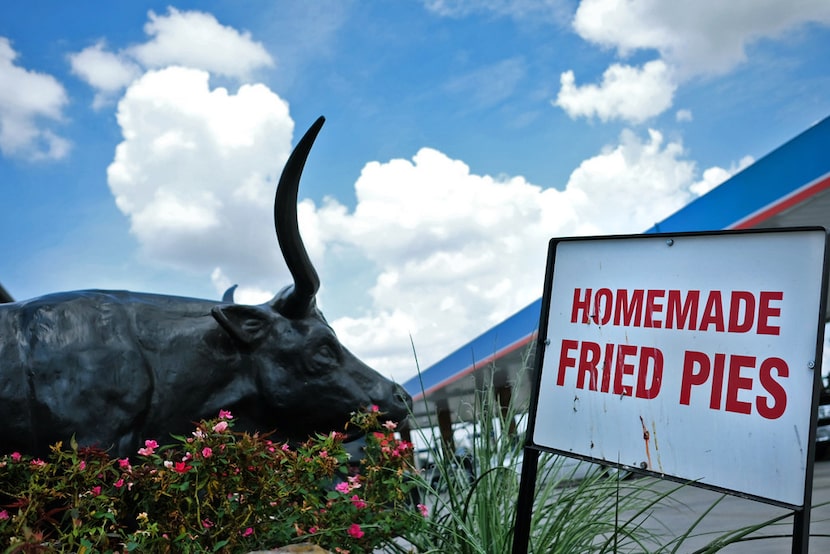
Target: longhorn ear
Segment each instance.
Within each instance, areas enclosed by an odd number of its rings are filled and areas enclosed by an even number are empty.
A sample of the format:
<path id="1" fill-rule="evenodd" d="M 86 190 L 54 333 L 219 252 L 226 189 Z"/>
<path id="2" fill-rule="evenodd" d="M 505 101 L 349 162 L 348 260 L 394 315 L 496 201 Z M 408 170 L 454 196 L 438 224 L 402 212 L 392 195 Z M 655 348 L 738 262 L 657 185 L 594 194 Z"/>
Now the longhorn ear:
<path id="1" fill-rule="evenodd" d="M 211 313 L 220 325 L 235 339 L 247 345 L 251 345 L 263 339 L 269 331 L 272 322 L 269 311 L 255 306 L 229 304 L 231 305 L 218 305 L 211 308 Z"/>

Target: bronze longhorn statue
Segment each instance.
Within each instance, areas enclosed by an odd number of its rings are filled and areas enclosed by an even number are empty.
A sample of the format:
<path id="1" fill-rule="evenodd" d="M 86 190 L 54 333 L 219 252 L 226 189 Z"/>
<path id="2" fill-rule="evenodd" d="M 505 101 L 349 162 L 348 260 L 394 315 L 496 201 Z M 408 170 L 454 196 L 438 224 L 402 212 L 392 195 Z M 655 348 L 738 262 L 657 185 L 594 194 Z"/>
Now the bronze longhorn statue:
<path id="1" fill-rule="evenodd" d="M 373 404 L 395 421 L 406 419 L 412 400 L 403 388 L 377 373 L 342 346 L 314 302 L 320 281 L 300 237 L 297 220 L 297 197 L 300 178 L 309 151 L 325 119 L 321 116 L 305 134 L 288 159 L 277 188 L 274 210 L 276 231 L 280 248 L 294 281 L 266 304 L 251 305 L 123 291 L 90 290 L 52 294 L 28 300 L 0 304 L 0 449 L 0 453 L 16 451 L 43 456 L 51 444 L 75 436 L 78 443 L 110 449 L 119 456 L 133 455 L 146 439 L 168 441 L 171 434 L 186 434 L 197 420 L 215 417 L 221 409 L 232 410 L 239 430 L 275 431 L 280 438 L 301 440 L 316 432 L 343 431 L 351 412 Z"/>

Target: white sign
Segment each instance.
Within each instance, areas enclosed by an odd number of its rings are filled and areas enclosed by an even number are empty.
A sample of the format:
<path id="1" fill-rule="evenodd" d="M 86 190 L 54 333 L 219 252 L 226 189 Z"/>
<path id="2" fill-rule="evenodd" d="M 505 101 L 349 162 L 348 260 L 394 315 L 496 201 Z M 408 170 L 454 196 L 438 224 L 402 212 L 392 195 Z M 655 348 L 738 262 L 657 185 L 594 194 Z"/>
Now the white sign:
<path id="1" fill-rule="evenodd" d="M 793 506 L 803 505 L 814 381 L 821 359 L 816 360 L 826 236 L 822 229 L 734 233 L 598 238 L 551 241 L 552 266 L 547 284 L 550 302 L 532 442 L 537 446 L 668 475 Z"/>

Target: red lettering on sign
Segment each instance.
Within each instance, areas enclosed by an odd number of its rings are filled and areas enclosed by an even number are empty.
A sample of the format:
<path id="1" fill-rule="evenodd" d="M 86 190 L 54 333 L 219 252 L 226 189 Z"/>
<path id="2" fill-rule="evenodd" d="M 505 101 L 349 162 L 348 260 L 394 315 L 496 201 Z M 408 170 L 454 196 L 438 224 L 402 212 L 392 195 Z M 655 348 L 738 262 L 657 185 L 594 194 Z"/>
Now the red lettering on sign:
<path id="1" fill-rule="evenodd" d="M 557 386 L 564 386 L 565 372 L 568 367 L 575 367 L 576 362 L 576 358 L 572 358 L 567 355 L 569 351 L 577 349 L 578 345 L 578 341 L 570 340 L 562 340 L 561 346 L 558 372 L 557 377 Z"/>
<path id="2" fill-rule="evenodd" d="M 628 375 L 634 376 L 635 365 L 627 362 L 627 357 L 636 355 L 637 351 L 637 347 L 632 345 L 623 344 L 618 346 L 617 351 L 615 376 L 614 381 L 614 394 L 625 396 L 632 396 L 633 387 L 630 385 L 623 385 L 623 378 Z"/>
<path id="3" fill-rule="evenodd" d="M 612 372 L 609 367 L 613 358 L 615 345 L 612 343 L 605 344 L 605 352 L 601 386 L 601 392 L 607 393 L 610 391 L 611 377 Z"/>
<path id="4" fill-rule="evenodd" d="M 663 305 L 657 302 L 657 301 L 665 296 L 666 290 L 653 290 L 649 289 L 647 293 L 646 300 L 646 309 L 644 326 L 648 328 L 652 327 L 657 328 L 661 328 L 663 323 L 659 320 L 654 320 L 653 318 L 655 314 L 662 312 Z"/>
<path id="5" fill-rule="evenodd" d="M 714 357 L 713 372 L 713 379 L 710 397 L 710 408 L 716 410 L 720 410 L 724 372 L 726 355 L 721 353 L 716 353 Z"/>
<path id="6" fill-rule="evenodd" d="M 768 398 L 764 396 L 758 396 L 756 402 L 758 413 L 763 417 L 770 419 L 776 419 L 782 416 L 786 410 L 787 402 L 786 392 L 778 381 L 773 378 L 772 371 L 775 370 L 779 377 L 789 377 L 788 367 L 785 361 L 780 358 L 774 357 L 766 360 L 761 364 L 759 375 L 759 379 L 762 386 L 771 396 L 773 402 L 771 406 Z"/>
<path id="7" fill-rule="evenodd" d="M 717 290 L 708 291 L 703 305 L 700 290 L 687 291 L 659 289 L 612 289 L 604 287 L 598 290 L 574 288 L 571 315 L 571 323 L 594 323 L 601 326 L 611 324 L 617 326 L 692 330 L 738 333 L 748 333 L 754 331 L 759 334 L 780 335 L 780 327 L 769 321 L 781 316 L 781 306 L 775 303 L 783 301 L 783 291 L 763 291 L 756 294 L 750 291 L 732 291 L 728 293 Z"/>
<path id="8" fill-rule="evenodd" d="M 597 390 L 598 372 L 598 365 L 601 360 L 601 349 L 598 344 L 590 342 L 585 342 L 580 350 L 577 378 L 577 388 L 584 389 L 585 378 L 587 375 L 589 383 L 588 386 L 589 390 Z"/>
<path id="9" fill-rule="evenodd" d="M 783 301 L 783 292 L 779 291 L 761 291 L 759 301 L 758 326 L 758 334 L 776 335 L 780 335 L 780 327 L 770 325 L 768 321 L 770 317 L 780 317 L 781 312 L 781 308 L 770 306 L 771 301 Z"/>
<path id="10" fill-rule="evenodd" d="M 592 295 L 591 297 L 592 290 L 591 288 L 585 289 L 584 297 L 580 295 L 581 289 L 576 287 L 574 290 L 572 308 L 571 323 L 577 323 L 578 321 L 584 324 L 589 323 L 589 314 L 591 305 Z M 581 312 L 581 318 L 578 317 L 579 312 Z"/>
<path id="11" fill-rule="evenodd" d="M 752 413 L 752 404 L 749 402 L 738 400 L 738 396 L 741 390 L 752 390 L 752 379 L 749 377 L 741 377 L 741 368 L 754 368 L 756 360 L 755 356 L 732 355 L 730 359 L 725 411 L 747 414 Z"/>
<path id="12" fill-rule="evenodd" d="M 594 323 L 598 325 L 607 325 L 611 319 L 613 310 L 613 294 L 611 290 L 607 288 L 600 288 L 595 295 L 593 319 Z"/>
<path id="13" fill-rule="evenodd" d="M 604 345 L 589 341 L 562 340 L 556 382 L 557 386 L 564 386 L 568 369 L 574 369 L 576 373 L 576 388 L 627 396 L 634 396 L 645 399 L 655 398 L 661 390 L 664 361 L 663 353 L 658 349 L 627 344 L 619 345 L 608 343 Z"/>
<path id="14" fill-rule="evenodd" d="M 699 330 L 706 331 L 710 325 L 714 325 L 714 331 L 724 332 L 724 319 L 721 291 L 710 291 L 706 304 L 704 308 L 699 327 Z"/>
<path id="15" fill-rule="evenodd" d="M 709 358 L 705 353 L 694 351 L 687 351 L 684 356 L 681 385 L 680 404 L 689 405 L 691 401 L 691 387 L 705 384 L 709 377 L 710 369 Z M 695 370 L 696 365 L 699 369 Z"/>
<path id="16" fill-rule="evenodd" d="M 758 373 L 758 382 L 768 395 L 754 394 L 754 401 L 740 398 L 752 395 L 754 382 L 747 371 L 756 367 L 758 361 L 755 356 L 714 354 L 714 364 L 706 353 L 695 351 L 686 351 L 684 355 L 679 403 L 683 405 L 691 405 L 692 389 L 709 387 L 710 399 L 709 408 L 720 411 L 724 385 L 724 373 L 726 373 L 726 399 L 723 409 L 728 412 L 743 414 L 751 414 L 754 406 L 762 417 L 769 419 L 777 419 L 784 414 L 787 404 L 786 391 L 779 380 L 790 375 L 786 362 L 780 358 L 772 357 L 762 361 Z"/>
<path id="17" fill-rule="evenodd" d="M 614 325 L 633 326 L 641 326 L 642 312 L 644 289 L 635 289 L 632 293 L 631 300 L 628 299 L 628 291 L 625 289 L 618 289 L 615 306 L 614 321 Z"/>
<path id="18" fill-rule="evenodd" d="M 690 290 L 681 303 L 681 294 L 679 290 L 668 290 L 666 328 L 675 329 L 683 329 L 696 330 L 696 322 L 698 318 L 698 307 L 700 294 L 700 290 Z"/>
<path id="19" fill-rule="evenodd" d="M 732 291 L 729 312 L 728 332 L 736 333 L 745 333 L 751 330 L 754 324 L 755 308 L 755 297 L 751 292 L 745 291 Z M 743 313 L 743 321 L 738 320 Z"/>
<path id="20" fill-rule="evenodd" d="M 652 347 L 643 347 L 641 350 L 637 380 L 636 397 L 646 399 L 650 399 L 654 398 L 659 394 L 662 382 L 663 354 L 659 349 Z"/>

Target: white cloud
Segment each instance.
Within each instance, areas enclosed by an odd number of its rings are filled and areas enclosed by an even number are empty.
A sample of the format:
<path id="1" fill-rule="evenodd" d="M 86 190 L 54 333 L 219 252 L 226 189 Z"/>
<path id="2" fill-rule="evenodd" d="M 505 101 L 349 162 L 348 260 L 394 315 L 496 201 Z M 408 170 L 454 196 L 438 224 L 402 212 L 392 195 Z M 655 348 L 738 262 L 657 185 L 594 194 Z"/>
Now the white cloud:
<path id="1" fill-rule="evenodd" d="M 566 16 L 567 3 L 560 0 L 423 0 L 425 8 L 439 16 L 459 18 L 478 13 L 493 13 L 499 16 L 507 16 L 519 20 L 550 21 L 562 21 Z"/>
<path id="2" fill-rule="evenodd" d="M 233 293 L 233 302 L 240 304 L 258 305 L 270 300 L 274 295 L 273 287 L 266 289 L 254 286 L 238 286 L 238 283 L 233 283 L 220 267 L 216 267 L 211 274 L 211 280 L 218 293 L 224 296 L 225 292 L 232 286 L 237 285 Z"/>
<path id="3" fill-rule="evenodd" d="M 181 65 L 205 70 L 215 74 L 245 80 L 257 69 L 275 65 L 273 60 L 261 43 L 253 41 L 248 31 L 241 33 L 235 29 L 220 24 L 213 15 L 204 12 L 190 11 L 181 12 L 170 6 L 167 16 L 160 16 L 150 11 L 149 20 L 144 29 L 151 38 L 148 42 L 129 48 L 129 53 L 147 68 L 159 68 L 171 65 Z"/>
<path id="4" fill-rule="evenodd" d="M 573 27 L 581 37 L 596 44 L 616 49 L 619 55 L 624 57 L 636 50 L 657 50 L 663 59 L 684 76 L 726 72 L 745 59 L 747 46 L 761 38 L 779 36 L 809 22 L 830 24 L 830 4 L 824 0 L 795 0 L 785 3 L 778 0 L 704 0 L 681 3 L 646 0 L 582 0 L 574 16 Z"/>
<path id="5" fill-rule="evenodd" d="M 694 119 L 691 110 L 685 109 L 681 109 L 676 112 L 675 118 L 677 122 L 690 122 Z"/>
<path id="6" fill-rule="evenodd" d="M 717 166 L 705 170 L 700 181 L 693 183 L 690 187 L 690 191 L 697 196 L 702 196 L 724 182 L 735 174 L 749 166 L 756 160 L 751 156 L 745 156 L 736 164 L 732 164 L 728 170 Z"/>
<path id="7" fill-rule="evenodd" d="M 68 55 L 72 72 L 97 90 L 93 105 L 97 110 L 115 99 L 115 95 L 141 74 L 140 67 L 125 56 L 105 51 L 105 41 L 99 42 L 77 53 Z"/>
<path id="8" fill-rule="evenodd" d="M 745 60 L 748 46 L 761 39 L 779 37 L 808 23 L 830 24 L 830 3 L 825 0 L 796 0 L 784 3 L 777 0 L 705 0 L 681 3 L 650 0 L 582 0 L 574 14 L 572 25 L 577 34 L 587 41 L 616 51 L 617 56 L 624 59 L 638 51 L 655 51 L 660 58 L 644 65 L 641 69 L 615 63 L 604 72 L 602 84 L 576 87 L 573 70 L 561 74 L 561 89 L 555 103 L 573 117 L 598 117 L 604 121 L 618 118 L 637 124 L 670 108 L 677 85 L 694 76 L 726 73 Z"/>
<path id="9" fill-rule="evenodd" d="M 415 367 L 408 336 L 412 335 L 423 369 L 479 333 L 496 324 L 541 295 L 547 240 L 554 236 L 640 232 L 683 206 L 694 196 L 695 164 L 685 159 L 682 143 L 666 143 L 660 133 L 651 130 L 645 140 L 628 130 L 621 135 L 620 143 L 583 162 L 572 174 L 564 190 L 544 189 L 520 177 L 498 178 L 473 174 L 467 165 L 433 149 L 423 148 L 410 160 L 398 159 L 367 163 L 355 185 L 357 204 L 353 212 L 331 199 L 317 209 L 313 221 L 328 253 L 339 244 L 347 244 L 379 269 L 371 293 L 372 305 L 365 316 L 342 318 L 332 321 L 342 340 L 369 363 L 401 379 L 411 377 Z"/>
<path id="10" fill-rule="evenodd" d="M 59 159 L 66 156 L 70 148 L 69 142 L 55 133 L 47 122 L 60 122 L 63 118 L 63 110 L 68 100 L 64 88 L 57 79 L 50 75 L 28 70 L 14 63 L 18 55 L 7 38 L 0 36 L 0 120 L 0 151 L 6 156 L 16 156 L 31 159 Z"/>
<path id="11" fill-rule="evenodd" d="M 245 82 L 258 68 L 273 67 L 274 62 L 261 43 L 253 41 L 249 32 L 241 33 L 233 28 L 221 25 L 212 14 L 195 11 L 180 11 L 170 6 L 167 15 L 158 15 L 151 11 L 148 15 L 149 20 L 144 29 L 150 40 L 126 48 L 116 53 L 107 51 L 103 39 L 79 52 L 69 55 L 72 72 L 93 87 L 96 91 L 92 107 L 98 109 L 112 101 L 128 85 L 148 69 L 159 69 L 170 66 L 179 66 L 203 70 L 216 75 L 232 78 Z"/>
<path id="12" fill-rule="evenodd" d="M 571 174 L 567 190 L 578 190 L 585 199 L 576 211 L 581 224 L 581 231 L 596 234 L 640 232 L 669 215 L 690 201 L 693 197 L 689 190 L 695 176 L 696 168 L 694 162 L 684 159 L 684 149 L 680 142 L 665 143 L 661 132 L 648 130 L 648 140 L 644 141 L 631 131 L 625 130 L 621 135 L 618 145 L 582 162 Z"/>
<path id="13" fill-rule="evenodd" d="M 118 206 L 131 219 L 131 229 L 146 255 L 168 264 L 209 273 L 217 267 L 232 267 L 238 280 L 243 275 L 248 287 L 276 288 L 277 283 L 262 284 L 264 279 L 274 276 L 281 265 L 273 225 L 273 198 L 275 181 L 289 152 L 293 125 L 286 102 L 262 85 L 242 85 L 234 95 L 223 88 L 209 89 L 209 74 L 200 70 L 173 67 L 147 73 L 130 85 L 118 106 L 117 118 L 125 139 L 117 146 L 115 158 L 108 169 L 108 182 Z"/>
<path id="14" fill-rule="evenodd" d="M 661 60 L 655 60 L 645 64 L 642 69 L 625 65 L 614 64 L 605 71 L 601 85 L 590 85 L 576 86 L 573 71 L 567 71 L 560 76 L 561 88 L 554 104 L 562 108 L 573 118 L 580 117 L 597 117 L 604 122 L 619 119 L 635 123 L 640 123 L 661 113 L 671 106 L 676 87 L 669 68 Z"/>

